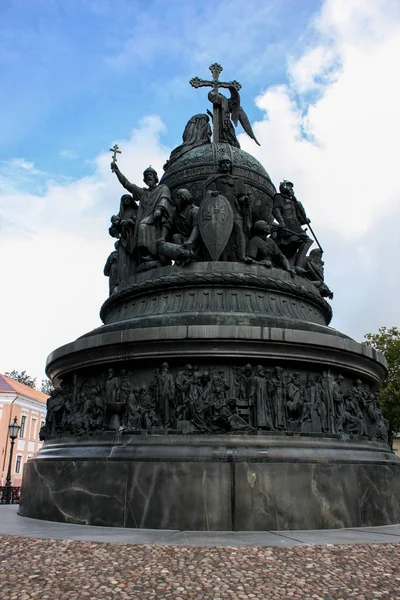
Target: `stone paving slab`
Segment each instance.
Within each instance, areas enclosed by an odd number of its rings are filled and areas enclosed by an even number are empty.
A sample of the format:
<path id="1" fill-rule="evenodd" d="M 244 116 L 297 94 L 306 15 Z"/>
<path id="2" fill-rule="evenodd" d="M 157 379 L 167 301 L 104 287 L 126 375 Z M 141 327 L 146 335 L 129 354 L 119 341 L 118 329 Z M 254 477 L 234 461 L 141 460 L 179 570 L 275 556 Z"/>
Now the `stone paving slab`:
<path id="1" fill-rule="evenodd" d="M 161 540 L 160 543 L 167 545 L 193 545 L 202 547 L 225 546 L 233 547 L 252 546 L 294 546 L 301 545 L 303 542 L 299 540 L 291 539 L 287 536 L 283 537 L 277 532 L 207 532 L 189 531 L 178 531 L 170 536 Z"/>
<path id="2" fill-rule="evenodd" d="M 155 530 L 120 528 L 103 527 L 61 523 L 28 518 L 17 515 L 18 505 L 0 506 L 0 507 L 0 534 L 13 535 L 38 538 L 51 539 L 90 540 L 102 542 L 116 542 L 138 544 L 152 544 L 167 538 L 174 533 L 180 533 L 176 530 Z"/>
<path id="3" fill-rule="evenodd" d="M 380 534 L 391 535 L 400 537 L 400 524 L 395 524 L 397 525 L 393 525 L 381 526 L 377 528 L 375 527 L 365 527 L 357 529 L 358 528 L 349 529 L 349 531 L 359 531 L 363 533 L 366 533 L 378 531 Z"/>
<path id="4" fill-rule="evenodd" d="M 295 540 L 300 543 L 317 545 L 326 544 L 349 544 L 382 543 L 400 543 L 400 533 L 396 534 L 390 534 L 380 531 L 380 527 L 370 528 L 365 532 L 364 528 L 354 529 L 313 530 L 293 531 L 279 531 L 279 535 L 293 541 Z"/>
<path id="5" fill-rule="evenodd" d="M 141 544 L 209 547 L 218 546 L 244 547 L 259 546 L 295 546 L 305 544 L 321 545 L 332 544 L 400 543 L 400 525 L 392 525 L 380 527 L 355 528 L 311 531 L 222 532 L 204 532 L 190 531 L 133 529 L 104 527 L 59 523 L 21 517 L 17 514 L 18 505 L 0 505 L 0 534 L 49 539 L 93 541 L 115 543 Z"/>

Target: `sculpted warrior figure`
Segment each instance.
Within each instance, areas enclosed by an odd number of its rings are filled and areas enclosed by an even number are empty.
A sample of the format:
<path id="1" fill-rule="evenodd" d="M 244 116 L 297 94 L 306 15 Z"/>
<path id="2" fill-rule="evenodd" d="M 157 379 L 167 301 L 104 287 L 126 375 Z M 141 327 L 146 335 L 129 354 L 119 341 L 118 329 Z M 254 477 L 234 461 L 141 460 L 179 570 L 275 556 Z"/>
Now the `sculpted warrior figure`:
<path id="1" fill-rule="evenodd" d="M 293 265 L 303 267 L 306 253 L 313 242 L 307 235 L 305 231 L 302 227 L 310 222 L 301 203 L 297 200 L 294 194 L 293 183 L 285 180 L 279 186 L 280 193 L 275 194 L 273 205 L 272 213 L 278 224 L 276 239 L 278 245 L 289 261 Z"/>
<path id="2" fill-rule="evenodd" d="M 333 299 L 333 293 L 324 282 L 324 262 L 322 259 L 323 252 L 320 248 L 312 249 L 307 257 L 305 258 L 304 267 L 297 266 L 295 270 L 299 274 L 310 280 L 319 290 L 321 296 Z"/>
<path id="3" fill-rule="evenodd" d="M 111 169 L 116 175 L 121 184 L 128 190 L 139 204 L 132 239 L 132 247 L 135 251 L 139 266 L 136 271 L 139 271 L 161 266 L 162 262 L 157 252 L 157 239 L 165 240 L 171 227 L 174 212 L 172 207 L 169 188 L 164 184 L 158 184 L 157 172 L 150 166 L 143 172 L 144 182 L 148 187 L 142 188 L 130 182 L 121 172 L 114 159 L 111 164 Z"/>
<path id="4" fill-rule="evenodd" d="M 206 192 L 215 192 L 215 195 L 221 194 L 228 200 L 231 205 L 234 216 L 234 220 L 231 238 L 228 243 L 223 255 L 223 259 L 232 260 L 245 261 L 246 245 L 246 241 L 243 222 L 243 213 L 247 211 L 249 200 L 243 180 L 238 177 L 232 175 L 232 162 L 228 155 L 219 160 L 219 174 L 209 178 L 205 185 Z"/>
<path id="5" fill-rule="evenodd" d="M 268 237 L 271 232 L 271 227 L 264 221 L 260 220 L 255 223 L 253 227 L 254 236 L 253 236 L 247 245 L 246 252 L 246 262 L 258 262 L 264 266 L 269 268 L 273 266 L 279 267 L 290 272 L 293 277 L 296 273 L 291 267 L 288 260 L 274 241 Z"/>
<path id="6" fill-rule="evenodd" d="M 178 203 L 174 221 L 174 232 L 172 238 L 172 242 L 178 244 L 188 247 L 192 247 L 195 254 L 198 249 L 199 232 L 198 223 L 198 214 L 199 208 L 195 205 L 190 191 L 186 189 L 179 189 L 176 194 Z"/>
<path id="7" fill-rule="evenodd" d="M 198 222 L 198 213 L 199 209 L 194 203 L 190 192 L 186 189 L 179 189 L 176 194 L 176 210 L 172 230 L 172 242 L 167 242 L 163 240 L 157 240 L 157 247 L 159 254 L 174 260 L 176 264 L 184 266 L 198 257 L 200 246 L 200 240 Z"/>

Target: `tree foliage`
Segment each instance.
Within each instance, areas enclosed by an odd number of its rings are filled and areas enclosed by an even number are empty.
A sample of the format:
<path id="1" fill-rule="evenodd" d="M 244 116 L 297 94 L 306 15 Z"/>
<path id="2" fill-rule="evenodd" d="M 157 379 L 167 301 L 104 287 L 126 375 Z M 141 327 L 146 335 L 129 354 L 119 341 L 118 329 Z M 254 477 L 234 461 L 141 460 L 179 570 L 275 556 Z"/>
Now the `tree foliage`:
<path id="1" fill-rule="evenodd" d="M 31 378 L 33 377 L 29 376 L 25 370 L 23 371 L 12 370 L 11 372 L 6 372 L 5 375 L 33 389 L 36 389 L 36 378 Z"/>
<path id="2" fill-rule="evenodd" d="M 380 399 L 383 415 L 389 420 L 391 433 L 390 437 L 400 431 L 400 330 L 396 327 L 380 327 L 378 333 L 369 333 L 365 334 L 365 344 L 373 347 L 383 353 L 388 363 L 388 377 L 380 392 Z"/>
<path id="3" fill-rule="evenodd" d="M 46 378 L 47 379 L 43 379 L 41 383 L 40 391 L 45 394 L 49 395 L 52 393 L 50 392 L 54 390 L 54 387 L 50 379 Z"/>

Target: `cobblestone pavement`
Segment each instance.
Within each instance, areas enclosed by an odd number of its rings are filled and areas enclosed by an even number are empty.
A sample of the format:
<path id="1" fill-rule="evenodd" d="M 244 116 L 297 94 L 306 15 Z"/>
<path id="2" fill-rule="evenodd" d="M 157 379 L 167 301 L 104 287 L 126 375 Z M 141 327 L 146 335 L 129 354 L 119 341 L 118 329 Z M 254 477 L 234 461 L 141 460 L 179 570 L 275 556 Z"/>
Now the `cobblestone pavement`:
<path id="1" fill-rule="evenodd" d="M 343 600 L 354 598 L 358 600 L 391 600 L 400 597 L 400 544 L 341 546 L 302 546 L 279 548 L 252 547 L 238 548 L 134 545 L 0 536 L 0 600 L 45 600 L 172 599 L 176 600 L 197 599 L 217 600 L 234 599 L 259 599 L 284 600 L 288 599 Z"/>

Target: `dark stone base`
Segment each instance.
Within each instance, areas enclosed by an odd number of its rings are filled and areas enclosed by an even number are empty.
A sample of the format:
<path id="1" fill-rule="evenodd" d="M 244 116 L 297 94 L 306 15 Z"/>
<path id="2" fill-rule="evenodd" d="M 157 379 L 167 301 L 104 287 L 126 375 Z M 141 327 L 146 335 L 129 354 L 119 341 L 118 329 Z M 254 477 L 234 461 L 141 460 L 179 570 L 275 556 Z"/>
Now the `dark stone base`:
<path id="1" fill-rule="evenodd" d="M 266 530 L 319 529 L 383 525 L 400 522 L 400 460 L 383 445 L 376 442 L 326 437 L 259 435 L 203 436 L 189 435 L 115 435 L 105 434 L 78 440 L 71 438 L 48 442 L 24 470 L 23 489 L 19 513 L 23 516 L 62 522 L 138 528 L 202 530 Z"/>

